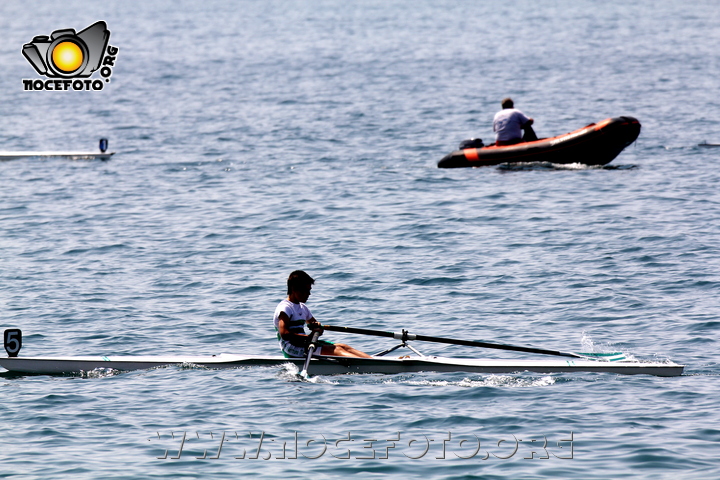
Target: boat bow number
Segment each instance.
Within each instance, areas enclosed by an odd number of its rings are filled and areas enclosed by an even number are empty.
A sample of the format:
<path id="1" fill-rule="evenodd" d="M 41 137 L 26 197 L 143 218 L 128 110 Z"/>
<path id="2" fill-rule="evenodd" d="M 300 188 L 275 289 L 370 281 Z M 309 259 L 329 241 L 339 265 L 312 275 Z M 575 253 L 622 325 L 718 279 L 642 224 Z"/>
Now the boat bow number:
<path id="1" fill-rule="evenodd" d="M 4 332 L 4 347 L 9 357 L 17 357 L 22 346 L 22 333 L 20 329 L 6 329 Z"/>

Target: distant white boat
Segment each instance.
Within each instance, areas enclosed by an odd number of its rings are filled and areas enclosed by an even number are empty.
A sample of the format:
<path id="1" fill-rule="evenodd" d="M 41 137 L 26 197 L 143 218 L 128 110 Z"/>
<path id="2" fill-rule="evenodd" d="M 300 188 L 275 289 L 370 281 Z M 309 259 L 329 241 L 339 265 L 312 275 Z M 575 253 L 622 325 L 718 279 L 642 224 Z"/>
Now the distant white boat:
<path id="1" fill-rule="evenodd" d="M 30 151 L 28 152 L 0 152 L 0 160 L 12 160 L 24 158 L 41 157 L 61 157 L 76 160 L 109 160 L 110 158 L 116 152 L 67 152 L 45 151 L 40 151 L 34 152 Z"/>
<path id="2" fill-rule="evenodd" d="M 74 151 L 16 151 L 0 152 L 0 160 L 12 160 L 24 158 L 42 157 L 43 158 L 54 158 L 58 157 L 67 158 L 75 160 L 109 160 L 116 152 L 107 152 L 108 143 L 107 139 L 100 139 L 99 148 L 100 146 L 100 152 Z"/>

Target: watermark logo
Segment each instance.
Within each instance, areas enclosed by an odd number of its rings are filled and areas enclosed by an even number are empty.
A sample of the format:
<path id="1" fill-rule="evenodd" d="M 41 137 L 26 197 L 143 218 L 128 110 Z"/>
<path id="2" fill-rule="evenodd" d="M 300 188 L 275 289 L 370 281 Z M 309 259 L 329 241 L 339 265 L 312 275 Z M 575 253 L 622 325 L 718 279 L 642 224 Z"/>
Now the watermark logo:
<path id="1" fill-rule="evenodd" d="M 574 459 L 574 444 L 576 440 L 573 432 L 553 445 L 544 434 L 537 438 L 519 438 L 513 434 L 487 442 L 473 433 L 455 433 L 447 431 L 447 435 L 419 434 L 401 432 L 385 435 L 372 434 L 370 438 L 350 432 L 336 440 L 325 435 L 296 431 L 284 441 L 280 436 L 263 432 L 249 432 L 240 434 L 236 431 L 224 431 L 220 434 L 182 431 L 178 432 L 171 431 L 169 436 L 156 432 L 157 441 L 161 442 L 156 453 L 164 451 L 164 455 L 155 457 L 161 460 L 178 460 L 184 455 L 186 459 L 210 460 L 223 458 L 233 458 L 239 460 L 280 460 L 317 459 L 324 456 L 329 459 L 388 460 L 393 457 L 400 459 L 470 460 L 481 461 L 507 460 L 516 456 L 525 460 L 549 460 L 553 457 L 564 460 Z M 148 441 L 156 441 L 153 435 Z"/>
<path id="2" fill-rule="evenodd" d="M 50 36 L 43 35 L 35 36 L 31 42 L 23 45 L 22 54 L 39 74 L 48 78 L 47 80 L 39 79 L 23 79 L 24 90 L 29 91 L 55 90 L 63 91 L 72 90 L 99 91 L 110 81 L 119 49 L 109 44 L 110 33 L 104 21 L 99 21 L 78 32 L 71 28 L 52 31 Z M 89 78 L 98 70 L 102 80 Z"/>

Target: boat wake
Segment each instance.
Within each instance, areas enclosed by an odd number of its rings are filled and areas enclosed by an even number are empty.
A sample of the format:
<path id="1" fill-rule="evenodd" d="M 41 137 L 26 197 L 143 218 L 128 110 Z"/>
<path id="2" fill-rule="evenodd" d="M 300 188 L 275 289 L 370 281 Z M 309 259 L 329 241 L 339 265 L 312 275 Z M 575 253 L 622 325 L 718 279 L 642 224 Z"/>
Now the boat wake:
<path id="1" fill-rule="evenodd" d="M 507 163 L 498 165 L 496 168 L 502 172 L 530 171 L 566 170 L 626 170 L 637 169 L 638 165 L 588 165 L 580 163 L 558 164 L 547 162 L 532 162 L 528 163 Z"/>
<path id="2" fill-rule="evenodd" d="M 597 344 L 584 330 L 581 335 L 581 340 L 582 350 L 580 351 L 591 353 L 613 353 L 621 351 L 625 355 L 624 361 L 636 362 L 640 362 L 633 354 L 624 350 L 621 350 L 609 343 L 603 344 Z"/>
<path id="3" fill-rule="evenodd" d="M 81 371 L 79 376 L 82 378 L 94 379 L 112 377 L 124 372 L 119 370 L 111 368 L 98 368 L 93 370 L 85 371 Z"/>
<path id="4" fill-rule="evenodd" d="M 522 388 L 529 387 L 541 387 L 556 384 L 556 379 L 551 376 L 521 378 L 509 375 L 490 375 L 486 378 L 476 379 L 464 378 L 458 381 L 423 379 L 411 379 L 406 376 L 400 377 L 382 377 L 380 383 L 385 384 L 438 387 L 461 387 L 465 388 L 492 387 Z M 300 369 L 293 363 L 282 364 L 278 377 L 284 380 L 292 382 L 303 382 L 338 385 L 351 378 L 357 379 L 361 375 L 344 375 L 337 380 L 331 380 L 326 376 L 311 376 L 306 379 L 299 377 Z M 372 383 L 378 383 L 378 377 L 373 375 Z"/>
<path id="5" fill-rule="evenodd" d="M 294 364 L 289 362 L 282 365 L 278 377 L 281 379 L 292 382 L 296 382 L 328 384 L 336 384 L 340 383 L 329 380 L 326 376 L 313 376 L 310 370 L 310 375 L 306 378 L 300 377 L 300 369 Z"/>
<path id="6" fill-rule="evenodd" d="M 82 378 L 103 378 L 115 376 L 127 372 L 126 370 L 122 370 L 111 368 L 98 368 L 91 370 L 82 370 L 78 376 Z M 207 366 L 199 365 L 189 362 L 185 362 L 175 366 L 181 370 L 193 370 L 197 369 L 204 370 L 210 370 Z M 147 370 L 156 370 L 169 368 L 164 364 L 163 366 L 157 366 Z"/>
<path id="7" fill-rule="evenodd" d="M 445 387 L 449 386 L 454 387 L 472 388 L 483 387 L 517 388 L 538 387 L 550 386 L 556 384 L 556 379 L 550 376 L 523 378 L 507 375 L 490 375 L 483 379 L 475 379 L 465 378 L 460 381 L 426 380 L 410 380 L 399 382 L 390 380 L 384 383 L 404 383 L 409 385 L 418 386 Z"/>

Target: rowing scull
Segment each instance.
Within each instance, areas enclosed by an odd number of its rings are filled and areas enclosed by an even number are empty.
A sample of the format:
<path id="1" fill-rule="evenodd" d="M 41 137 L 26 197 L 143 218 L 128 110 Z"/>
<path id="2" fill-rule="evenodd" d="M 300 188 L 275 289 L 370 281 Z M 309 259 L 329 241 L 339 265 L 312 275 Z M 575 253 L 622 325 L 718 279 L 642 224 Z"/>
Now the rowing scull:
<path id="1" fill-rule="evenodd" d="M 621 354 L 584 353 L 579 354 L 549 350 L 416 335 L 405 331 L 398 333 L 330 326 L 325 325 L 324 329 L 380 336 L 389 336 L 403 341 L 399 345 L 381 352 L 370 358 L 321 356 L 302 358 L 288 358 L 281 356 L 259 356 L 226 354 L 207 356 L 80 356 L 58 357 L 18 357 L 22 344 L 22 332 L 18 329 L 7 329 L 4 333 L 4 344 L 9 357 L 0 359 L 0 367 L 14 373 L 33 374 L 71 375 L 101 369 L 123 371 L 140 370 L 175 365 L 195 366 L 215 369 L 266 366 L 270 367 L 292 364 L 306 373 L 310 371 L 313 375 L 362 374 L 395 374 L 421 372 L 460 372 L 498 374 L 519 372 L 550 373 L 596 372 L 624 374 L 646 374 L 660 376 L 677 376 L 682 374 L 684 366 L 675 363 L 645 362 L 627 359 Z M 521 360 L 454 358 L 424 355 L 406 342 L 413 339 L 428 341 L 524 351 L 528 353 L 541 353 L 563 357 L 563 359 L 541 360 Z M 410 348 L 417 356 L 393 358 L 383 356 L 402 347 Z"/>
<path id="2" fill-rule="evenodd" d="M 552 373 L 592 372 L 624 374 L 646 374 L 660 376 L 677 376 L 682 374 L 684 366 L 672 363 L 646 363 L 635 361 L 618 361 L 614 362 L 595 360 L 567 359 L 530 360 L 472 359 L 426 356 L 424 357 L 398 358 L 375 357 L 371 358 L 315 357 L 311 359 L 309 369 L 314 375 L 359 374 L 395 374 L 421 372 L 461 372 L 495 374 L 504 374 L 524 371 L 547 374 Z M 264 366 L 278 366 L 289 363 L 295 364 L 299 369 L 303 368 L 305 358 L 287 358 L 280 356 L 251 356 L 222 354 L 210 356 L 84 356 L 62 357 L 18 357 L 0 358 L 0 366 L 12 372 L 34 374 L 72 375 L 99 369 L 111 369 L 121 371 L 139 370 L 174 365 L 190 365 L 215 369 Z"/>

